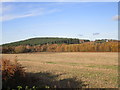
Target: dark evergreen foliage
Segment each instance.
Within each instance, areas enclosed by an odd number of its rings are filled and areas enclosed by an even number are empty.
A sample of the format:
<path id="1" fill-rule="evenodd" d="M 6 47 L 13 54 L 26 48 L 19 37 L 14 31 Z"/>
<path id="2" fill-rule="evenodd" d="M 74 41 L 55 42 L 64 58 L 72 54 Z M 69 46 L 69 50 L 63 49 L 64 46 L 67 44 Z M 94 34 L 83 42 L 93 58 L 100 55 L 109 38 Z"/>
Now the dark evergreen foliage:
<path id="1" fill-rule="evenodd" d="M 69 44 L 79 44 L 79 39 L 65 38 L 51 38 L 48 37 L 44 38 L 33 38 L 21 41 L 10 43 L 4 44 L 1 46 L 13 46 L 26 45 L 34 46 L 37 45 L 50 44 L 64 44 L 62 43 Z"/>

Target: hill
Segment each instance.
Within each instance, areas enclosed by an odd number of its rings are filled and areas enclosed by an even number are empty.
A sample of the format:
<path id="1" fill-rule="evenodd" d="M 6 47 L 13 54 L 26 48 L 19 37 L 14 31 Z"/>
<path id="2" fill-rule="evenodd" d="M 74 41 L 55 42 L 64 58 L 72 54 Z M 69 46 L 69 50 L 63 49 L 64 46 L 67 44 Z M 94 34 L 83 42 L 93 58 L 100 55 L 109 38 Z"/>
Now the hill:
<path id="1" fill-rule="evenodd" d="M 2 53 L 21 53 L 38 52 L 116 52 L 120 51 L 119 48 L 119 46 L 118 41 L 104 41 L 103 43 L 103 40 L 91 41 L 91 42 L 88 40 L 81 40 L 74 38 L 75 39 L 71 38 L 50 38 L 46 37 L 48 38 L 33 38 L 21 41 L 5 44 L 1 45 L 4 47 L 0 47 L 0 51 L 2 51 Z"/>
<path id="2" fill-rule="evenodd" d="M 64 44 L 62 43 L 69 44 L 79 44 L 79 42 L 80 44 L 79 39 L 74 38 L 76 39 L 70 38 L 55 38 L 51 37 L 53 38 L 46 37 L 44 38 L 33 38 L 25 40 L 14 42 L 1 45 L 4 46 L 13 46 L 26 45 L 34 46 L 37 45 L 50 44 Z"/>

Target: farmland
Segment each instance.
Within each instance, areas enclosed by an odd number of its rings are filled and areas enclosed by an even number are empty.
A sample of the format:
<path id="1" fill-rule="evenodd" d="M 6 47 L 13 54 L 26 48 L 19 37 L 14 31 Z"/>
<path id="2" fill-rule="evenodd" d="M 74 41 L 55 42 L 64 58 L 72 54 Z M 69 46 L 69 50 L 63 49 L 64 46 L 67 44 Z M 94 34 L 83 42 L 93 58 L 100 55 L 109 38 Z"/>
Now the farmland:
<path id="1" fill-rule="evenodd" d="M 44 77 L 44 82 L 47 82 L 48 85 L 52 84 L 56 84 L 54 83 L 50 83 L 49 80 L 54 79 L 57 81 L 63 80 L 63 82 L 61 86 L 63 87 L 67 87 L 63 84 L 65 83 L 64 80 L 66 80 L 70 78 L 76 78 L 76 79 L 78 82 L 81 81 L 88 85 L 85 87 L 94 88 L 117 88 L 118 86 L 117 82 L 118 74 L 118 53 L 108 52 L 91 52 L 93 53 L 87 52 L 42 52 L 38 53 L 31 53 L 13 54 L 3 54 L 3 57 L 6 58 L 13 60 L 15 57 L 16 55 L 17 57 L 18 62 L 22 64 L 22 66 L 24 66 L 27 73 L 29 73 L 34 76 L 39 78 L 40 77 Z M 76 87 L 77 83 L 77 82 L 74 82 L 72 87 Z M 42 75 L 38 73 L 48 73 Z M 50 75 L 51 73 L 52 75 L 52 76 Z"/>

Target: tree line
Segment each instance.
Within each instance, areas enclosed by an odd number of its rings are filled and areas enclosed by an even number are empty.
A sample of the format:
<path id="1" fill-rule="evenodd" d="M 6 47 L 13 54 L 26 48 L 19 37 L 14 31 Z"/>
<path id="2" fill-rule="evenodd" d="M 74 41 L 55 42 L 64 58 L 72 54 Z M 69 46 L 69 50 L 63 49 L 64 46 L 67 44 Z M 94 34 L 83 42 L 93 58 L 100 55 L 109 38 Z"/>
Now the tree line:
<path id="1" fill-rule="evenodd" d="M 27 45 L 11 46 L 3 46 L 1 49 L 3 54 L 4 53 L 23 53 L 38 52 L 116 52 L 120 51 L 119 49 L 120 47 L 118 42 L 106 42 L 102 43 L 90 42 L 85 42 L 87 43 L 75 44 L 49 44 L 39 45 L 33 46 Z"/>
<path id="2" fill-rule="evenodd" d="M 21 45 L 26 46 L 26 45 L 33 46 L 39 45 L 50 44 L 64 44 L 62 43 L 69 44 L 79 44 L 79 42 L 80 44 L 79 39 L 67 38 L 33 38 L 29 39 L 16 42 L 4 44 L 1 46 L 17 46 Z"/>

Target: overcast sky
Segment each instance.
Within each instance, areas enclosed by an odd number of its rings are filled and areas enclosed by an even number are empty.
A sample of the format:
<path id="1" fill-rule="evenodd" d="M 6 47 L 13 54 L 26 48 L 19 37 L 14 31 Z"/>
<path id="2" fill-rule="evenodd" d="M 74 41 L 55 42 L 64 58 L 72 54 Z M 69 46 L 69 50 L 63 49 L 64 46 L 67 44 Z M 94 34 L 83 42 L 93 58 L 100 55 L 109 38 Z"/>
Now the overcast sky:
<path id="1" fill-rule="evenodd" d="M 2 43 L 4 43 L 22 40 L 35 37 L 62 37 L 86 39 L 94 40 L 97 39 L 118 39 L 118 19 L 120 18 L 118 15 L 118 3 L 116 2 L 73 2 L 46 2 L 19 2 L 14 2 L 10 3 L 7 2 L 2 4 L 2 13 L 0 13 L 0 21 L 1 21 L 3 25 L 2 30 L 3 39 Z"/>

